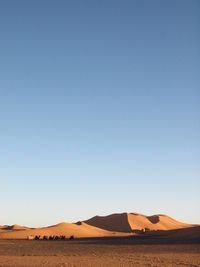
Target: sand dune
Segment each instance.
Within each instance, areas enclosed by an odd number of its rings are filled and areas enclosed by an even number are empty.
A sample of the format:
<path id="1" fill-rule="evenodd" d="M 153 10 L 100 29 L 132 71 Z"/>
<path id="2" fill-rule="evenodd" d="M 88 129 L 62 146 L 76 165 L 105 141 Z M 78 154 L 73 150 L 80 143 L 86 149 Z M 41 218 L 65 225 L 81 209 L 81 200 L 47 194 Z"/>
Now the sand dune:
<path id="1" fill-rule="evenodd" d="M 61 223 L 59 224 L 47 227 L 31 229 L 29 228 L 25 229 L 21 228 L 20 230 L 18 229 L 9 230 L 0 232 L 0 238 L 5 239 L 25 239 L 29 236 L 34 236 L 38 235 L 43 236 L 57 236 L 64 235 L 69 238 L 72 234 L 75 237 L 97 237 L 110 236 L 117 235 L 117 233 L 110 232 L 99 228 L 88 225 L 85 223 L 76 224 L 70 223 Z"/>
<path id="2" fill-rule="evenodd" d="M 7 230 L 21 230 L 30 229 L 28 227 L 15 224 L 14 225 L 8 226 L 3 226 L 2 229 Z"/>
<path id="3" fill-rule="evenodd" d="M 96 216 L 90 219 L 85 221 L 87 224 L 107 230 L 111 231 L 126 232 L 131 232 L 135 230 L 140 230 L 146 228 L 150 230 L 167 230 L 178 229 L 182 228 L 191 227 L 192 225 L 180 222 L 177 221 L 166 215 L 160 215 L 146 216 L 141 214 L 133 213 L 122 213 L 120 214 L 114 214 L 106 216 Z"/>
<path id="4" fill-rule="evenodd" d="M 17 232 L 15 231 L 19 231 L 29 229 L 28 227 L 18 225 L 14 224 L 16 225 L 10 225 L 12 226 L 6 225 L 0 226 L 0 234 L 3 233 L 8 233 L 13 231 Z M 0 237 L 1 239 L 1 234 Z"/>
<path id="5" fill-rule="evenodd" d="M 184 228 L 191 227 L 192 225 L 180 222 L 166 215 L 160 215 L 146 216 L 141 214 L 133 213 L 128 213 L 127 215 L 129 224 L 132 230 L 136 229 L 138 230 L 143 228 L 147 228 L 151 230 L 168 230 Z"/>

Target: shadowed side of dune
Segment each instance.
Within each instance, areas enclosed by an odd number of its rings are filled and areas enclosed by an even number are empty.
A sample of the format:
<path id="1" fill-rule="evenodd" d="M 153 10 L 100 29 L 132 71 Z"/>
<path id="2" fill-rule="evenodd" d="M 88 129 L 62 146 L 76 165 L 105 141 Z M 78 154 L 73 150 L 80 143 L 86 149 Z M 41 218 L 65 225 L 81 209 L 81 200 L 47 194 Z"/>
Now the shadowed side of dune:
<path id="1" fill-rule="evenodd" d="M 158 215 L 153 215 L 151 216 L 147 216 L 147 219 L 153 224 L 155 224 L 159 222 L 159 220 L 160 220 Z"/>
<path id="2" fill-rule="evenodd" d="M 127 233 L 132 231 L 128 221 L 128 217 L 127 213 L 124 213 L 120 214 L 114 214 L 106 216 L 96 216 L 88 220 L 84 221 L 86 223 L 89 225 L 97 227 L 105 230 L 112 231 L 121 232 L 125 232 Z"/>
<path id="3" fill-rule="evenodd" d="M 190 239 L 198 239 L 200 244 L 200 226 L 196 225 L 198 226 L 196 226 L 185 228 L 178 229 L 172 230 L 164 231 L 165 235 L 169 238 Z"/>

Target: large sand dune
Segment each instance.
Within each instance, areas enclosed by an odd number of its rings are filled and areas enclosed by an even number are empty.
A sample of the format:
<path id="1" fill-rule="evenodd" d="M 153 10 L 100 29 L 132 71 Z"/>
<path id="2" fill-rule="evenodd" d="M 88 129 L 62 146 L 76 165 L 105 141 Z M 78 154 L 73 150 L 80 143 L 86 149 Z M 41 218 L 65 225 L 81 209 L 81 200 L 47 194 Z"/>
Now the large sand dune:
<path id="1" fill-rule="evenodd" d="M 192 225 L 180 222 L 177 221 L 166 215 L 160 215 L 146 216 L 141 214 L 133 213 L 122 213 L 120 214 L 114 214 L 106 216 L 96 216 L 90 219 L 85 221 L 87 224 L 107 230 L 111 231 L 126 232 L 131 232 L 135 230 L 140 230 L 146 228 L 150 230 L 167 230 L 178 229 L 182 228 L 191 227 Z"/>

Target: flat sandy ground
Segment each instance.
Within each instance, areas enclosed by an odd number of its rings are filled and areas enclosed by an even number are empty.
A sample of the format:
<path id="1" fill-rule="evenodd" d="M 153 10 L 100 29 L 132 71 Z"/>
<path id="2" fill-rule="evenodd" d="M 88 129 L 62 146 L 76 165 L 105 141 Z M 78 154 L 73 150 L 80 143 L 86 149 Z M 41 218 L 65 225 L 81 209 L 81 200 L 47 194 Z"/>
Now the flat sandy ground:
<path id="1" fill-rule="evenodd" d="M 20 240 L 0 240 L 0 266 L 49 266 L 86 267 L 99 266 L 103 267 L 132 266 L 140 266 L 144 267 L 147 266 L 162 267 L 177 266 L 181 267 L 188 266 L 200 266 L 200 244 L 136 244 L 130 243 L 126 244 L 104 243 L 81 241 L 32 241 Z"/>

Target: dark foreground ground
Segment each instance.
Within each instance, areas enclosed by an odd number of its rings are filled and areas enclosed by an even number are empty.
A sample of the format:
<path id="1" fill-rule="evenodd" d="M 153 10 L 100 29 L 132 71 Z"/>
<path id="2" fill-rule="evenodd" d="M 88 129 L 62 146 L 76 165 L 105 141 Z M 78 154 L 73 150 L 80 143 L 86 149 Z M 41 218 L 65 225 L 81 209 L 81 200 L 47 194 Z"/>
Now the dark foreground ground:
<path id="1" fill-rule="evenodd" d="M 174 243 L 151 240 L 144 240 L 140 239 L 136 240 L 128 238 L 118 238 L 114 239 L 91 239 L 67 241 L 37 241 L 15 240 L 0 240 L 0 266 L 46 266 L 89 267 L 97 266 L 102 267 L 114 267 L 121 266 L 125 267 L 130 266 L 151 267 L 188 266 L 200 266 L 200 246 L 199 242 L 193 243 L 188 242 L 184 244 L 179 242 Z"/>

